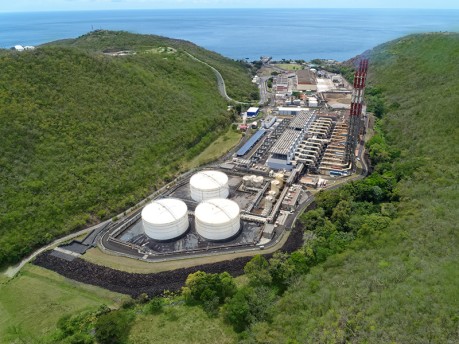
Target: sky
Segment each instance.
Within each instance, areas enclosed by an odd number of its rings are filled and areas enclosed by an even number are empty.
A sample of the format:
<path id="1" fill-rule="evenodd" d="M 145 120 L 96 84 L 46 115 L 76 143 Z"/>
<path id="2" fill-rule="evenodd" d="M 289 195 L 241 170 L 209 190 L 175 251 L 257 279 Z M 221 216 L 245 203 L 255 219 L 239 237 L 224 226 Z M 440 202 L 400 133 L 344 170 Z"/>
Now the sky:
<path id="1" fill-rule="evenodd" d="M 329 0 L 325 1 L 315 0 L 290 0 L 286 1 L 272 0 L 15 0 L 11 1 L 7 0 L 0 0 L 0 12 L 20 12 L 43 11 L 64 11 L 87 10 L 157 9 L 220 8 L 411 8 L 415 9 L 419 8 L 436 9 L 459 9 L 459 0 Z"/>

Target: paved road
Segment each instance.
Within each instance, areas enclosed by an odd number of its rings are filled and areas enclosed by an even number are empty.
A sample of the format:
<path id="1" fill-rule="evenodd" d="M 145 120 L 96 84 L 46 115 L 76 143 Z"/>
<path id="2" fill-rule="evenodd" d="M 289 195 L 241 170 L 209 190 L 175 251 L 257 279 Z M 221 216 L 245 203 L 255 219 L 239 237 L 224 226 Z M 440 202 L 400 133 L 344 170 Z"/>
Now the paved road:
<path id="1" fill-rule="evenodd" d="M 227 95 L 225 82 L 220 72 L 216 69 L 207 63 L 197 58 L 191 54 L 185 51 L 185 53 L 193 59 L 207 66 L 213 70 L 217 78 L 217 83 L 219 91 L 222 96 L 229 101 L 231 101 L 237 103 L 237 104 L 250 105 L 250 103 L 237 101 L 231 98 Z"/>
<path id="2" fill-rule="evenodd" d="M 271 77 L 260 77 L 259 82 L 260 98 L 259 105 L 267 104 L 271 95 L 271 94 L 267 89 L 267 80 Z"/>
<path id="3" fill-rule="evenodd" d="M 33 259 L 38 255 L 43 252 L 49 249 L 62 243 L 88 233 L 100 227 L 105 225 L 112 221 L 107 219 L 107 221 L 100 223 L 96 225 L 65 236 L 61 238 L 57 239 L 51 243 L 41 248 L 34 252 L 29 256 L 23 259 L 19 264 L 14 266 L 11 266 L 3 273 L 10 278 L 14 277 L 18 273 L 22 267 Z"/>

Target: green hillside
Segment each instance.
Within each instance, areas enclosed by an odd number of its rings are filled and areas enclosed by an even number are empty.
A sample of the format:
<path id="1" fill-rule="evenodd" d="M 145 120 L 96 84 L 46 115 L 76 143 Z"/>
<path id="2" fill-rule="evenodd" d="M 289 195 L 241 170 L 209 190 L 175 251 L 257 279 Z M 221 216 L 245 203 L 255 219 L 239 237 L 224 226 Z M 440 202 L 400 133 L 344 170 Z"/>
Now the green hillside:
<path id="1" fill-rule="evenodd" d="M 381 103 L 383 116 L 381 124 L 384 133 L 372 139 L 370 150 L 373 160 L 377 162 L 376 173 L 387 180 L 398 180 L 392 191 L 392 202 L 382 204 L 367 227 L 361 225 L 361 208 L 355 207 L 355 197 L 347 210 L 338 199 L 347 197 L 343 191 L 325 193 L 317 203 L 326 211 L 329 204 L 339 205 L 339 210 L 334 209 L 329 222 L 335 225 L 337 230 L 356 235 L 356 239 L 342 253 L 332 255 L 294 283 L 271 311 L 270 321 L 255 323 L 246 342 L 282 343 L 459 343 L 459 233 L 458 229 L 459 217 L 458 185 L 459 109 L 459 34 L 425 34 L 406 37 L 379 47 L 370 52 L 370 85 L 369 92 L 372 104 Z M 309 253 L 316 257 L 327 250 L 333 252 L 332 246 L 315 245 Z M 314 235 L 322 236 L 325 226 L 313 225 L 310 217 L 304 219 L 310 229 L 314 226 L 322 231 Z M 374 201 L 366 207 L 378 205 Z M 344 227 L 338 222 L 344 218 Z"/>
<path id="2" fill-rule="evenodd" d="M 52 238 L 107 218 L 132 205 L 153 191 L 163 182 L 171 179 L 185 160 L 193 158 L 222 133 L 226 131 L 232 117 L 226 110 L 226 101 L 218 94 L 216 77 L 210 68 L 190 58 L 185 52 L 189 52 L 221 70 L 231 95 L 241 99 L 243 92 L 252 93 L 254 87 L 244 66 L 214 53 L 208 52 L 190 43 L 153 36 L 135 35 L 122 32 L 97 31 L 76 39 L 51 43 L 30 52 L 0 51 L 0 198 L 0 266 L 15 262 L 38 246 L 49 242 Z M 101 51 L 127 49 L 136 53 L 128 56 L 108 56 Z"/>
<path id="3" fill-rule="evenodd" d="M 111 31 L 99 30 L 87 34 L 75 39 L 70 39 L 49 43 L 53 45 L 60 45 L 78 47 L 86 50 L 95 52 L 108 51 L 132 50 L 137 52 L 148 51 L 152 53 L 157 53 L 169 47 L 181 51 L 186 51 L 201 60 L 216 68 L 222 75 L 225 81 L 228 95 L 232 98 L 239 101 L 250 101 L 259 98 L 258 90 L 247 76 L 249 66 L 239 61 L 234 61 L 219 54 L 202 48 L 190 42 L 182 40 L 165 38 L 160 36 L 134 34 L 122 31 Z"/>

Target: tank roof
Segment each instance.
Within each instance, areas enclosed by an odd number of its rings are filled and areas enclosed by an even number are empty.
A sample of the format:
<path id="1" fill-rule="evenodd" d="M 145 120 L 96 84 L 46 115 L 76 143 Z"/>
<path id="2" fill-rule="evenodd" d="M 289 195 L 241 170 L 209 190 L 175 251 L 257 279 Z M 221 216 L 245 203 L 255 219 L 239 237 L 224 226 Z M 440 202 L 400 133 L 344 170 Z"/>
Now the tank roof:
<path id="1" fill-rule="evenodd" d="M 201 171 L 193 175 L 190 180 L 190 184 L 194 187 L 203 190 L 211 190 L 216 189 L 221 187 L 225 187 L 228 182 L 228 178 L 226 174 L 222 172 L 213 170 L 204 170 L 206 171 Z"/>
<path id="2" fill-rule="evenodd" d="M 224 199 L 212 199 L 210 200 L 204 201 L 197 206 L 195 211 L 195 215 L 199 220 L 207 223 L 220 224 L 228 222 L 233 220 L 239 216 L 240 209 L 238 204 L 232 200 Z"/>
<path id="3" fill-rule="evenodd" d="M 141 215 L 143 220 L 153 224 L 163 224 L 172 223 L 179 220 L 186 214 L 188 209 L 185 203 L 179 199 L 171 198 L 166 198 L 153 201 L 143 208 Z"/>

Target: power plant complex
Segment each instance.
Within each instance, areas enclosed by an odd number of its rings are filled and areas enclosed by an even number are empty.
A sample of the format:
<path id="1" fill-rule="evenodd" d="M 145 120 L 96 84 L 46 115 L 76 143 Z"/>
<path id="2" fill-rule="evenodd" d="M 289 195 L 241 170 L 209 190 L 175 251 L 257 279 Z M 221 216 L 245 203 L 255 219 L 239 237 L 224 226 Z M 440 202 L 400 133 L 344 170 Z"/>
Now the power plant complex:
<path id="1" fill-rule="evenodd" d="M 328 81 L 316 76 L 314 71 L 305 72 L 298 77 L 307 92 L 317 92 L 314 97 L 310 95 L 303 97 L 304 101 L 288 104 L 284 102 L 261 121 L 261 128 L 253 132 L 235 151 L 230 158 L 199 170 L 187 173 L 154 194 L 144 206 L 116 223 L 104 238 L 103 245 L 105 249 L 142 260 L 152 260 L 179 255 L 197 255 L 251 249 L 263 249 L 278 242 L 291 227 L 297 216 L 312 198 L 315 189 L 326 186 L 336 178 L 349 176 L 356 171 L 362 149 L 363 135 L 365 131 L 363 97 L 368 63 L 363 59 L 356 73 L 353 89 L 321 90 L 320 83 L 341 84 L 341 79 L 333 75 Z M 295 92 L 295 78 L 281 77 L 272 89 L 282 92 Z M 348 104 L 337 105 L 336 101 L 340 96 L 350 100 Z M 251 108 L 249 117 L 259 116 L 259 108 Z M 276 102 L 285 99 L 276 95 Z M 259 124 L 253 122 L 252 129 Z M 303 107 L 296 104 L 308 104 Z"/>

